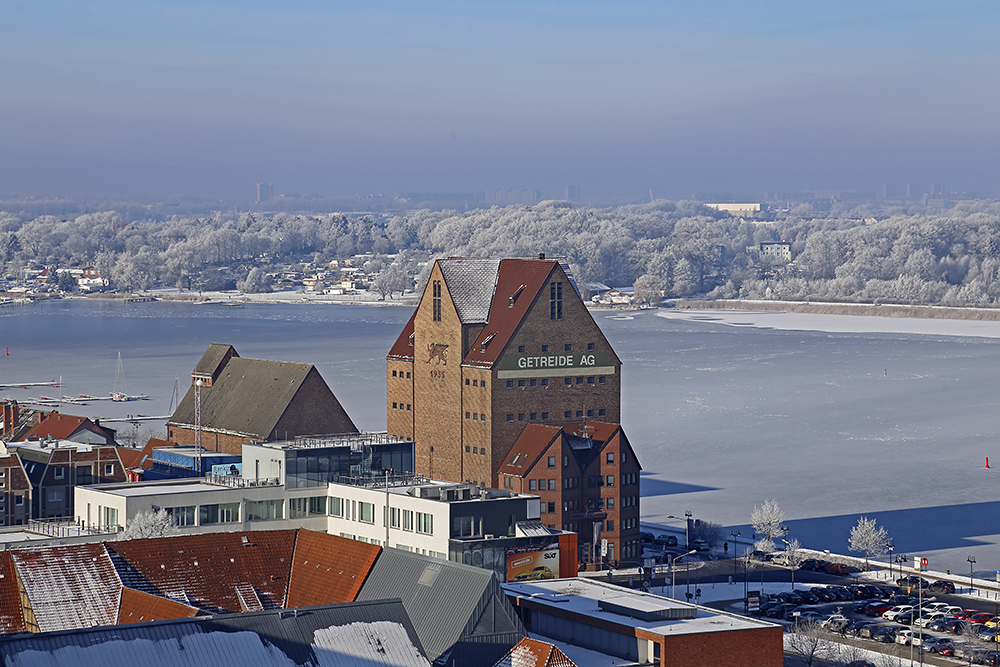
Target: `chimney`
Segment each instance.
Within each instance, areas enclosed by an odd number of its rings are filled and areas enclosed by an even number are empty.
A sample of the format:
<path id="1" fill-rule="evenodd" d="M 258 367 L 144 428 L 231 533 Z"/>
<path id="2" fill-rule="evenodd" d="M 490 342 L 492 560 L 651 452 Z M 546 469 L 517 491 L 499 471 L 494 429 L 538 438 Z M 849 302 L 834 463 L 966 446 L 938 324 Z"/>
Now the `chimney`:
<path id="1" fill-rule="evenodd" d="M 545 253 L 538 253 L 538 256 L 537 256 L 539 260 L 544 260 L 545 258 Z"/>
<path id="2" fill-rule="evenodd" d="M 17 401 L 13 400 L 9 400 L 2 403 L 2 408 L 3 434 L 13 433 L 20 421 L 19 407 Z"/>

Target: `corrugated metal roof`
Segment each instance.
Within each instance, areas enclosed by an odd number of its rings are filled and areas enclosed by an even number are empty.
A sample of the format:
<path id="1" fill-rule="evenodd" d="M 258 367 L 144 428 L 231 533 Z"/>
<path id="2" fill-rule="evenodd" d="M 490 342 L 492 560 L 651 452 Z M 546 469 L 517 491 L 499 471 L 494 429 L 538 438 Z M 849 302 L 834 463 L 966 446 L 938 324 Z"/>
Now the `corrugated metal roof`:
<path id="1" fill-rule="evenodd" d="M 462 324 L 478 324 L 487 322 L 501 260 L 480 258 L 449 258 L 437 261 L 451 298 Z"/>
<path id="2" fill-rule="evenodd" d="M 428 658 L 433 661 L 456 646 L 459 641 L 468 642 L 485 615 L 489 620 L 490 637 L 508 632 L 513 637 L 504 650 L 524 636 L 524 630 L 491 571 L 390 548 L 383 550 L 358 596 L 359 601 L 400 597 L 412 621 Z M 478 649 L 486 655 L 493 646 Z M 487 628 L 480 628 L 482 634 Z"/>
<path id="3" fill-rule="evenodd" d="M 391 665 L 395 667 L 430 667 L 400 601 L 395 600 L 309 608 L 298 612 L 261 612 L 56 633 L 35 634 L 0 641 L 0 653 L 6 665 L 52 667 L 245 667 L 252 665 L 331 667 L 367 665 Z"/>

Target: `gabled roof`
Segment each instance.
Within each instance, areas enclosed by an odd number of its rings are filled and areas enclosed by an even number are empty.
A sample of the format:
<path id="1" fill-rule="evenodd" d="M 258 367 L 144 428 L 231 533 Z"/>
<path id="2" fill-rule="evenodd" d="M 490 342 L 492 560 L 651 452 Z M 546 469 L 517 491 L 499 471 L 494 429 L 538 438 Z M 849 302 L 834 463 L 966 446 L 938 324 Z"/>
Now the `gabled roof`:
<path id="1" fill-rule="evenodd" d="M 285 603 L 296 531 L 257 531 L 242 533 L 214 533 L 110 542 L 106 546 L 120 572 L 124 585 L 152 594 L 176 600 L 210 613 L 238 612 L 245 608 L 246 594 L 241 601 L 240 585 L 249 587 L 265 609 L 283 607 Z"/>
<path id="2" fill-rule="evenodd" d="M 562 429 L 557 425 L 528 424 L 523 430 L 507 454 L 504 462 L 498 469 L 498 474 L 522 477 L 530 472 L 534 465 L 554 441 L 562 436 Z"/>
<path id="3" fill-rule="evenodd" d="M 553 271 L 558 268 L 559 262 L 549 260 L 504 259 L 500 264 L 493 295 L 489 302 L 489 314 L 482 331 L 474 342 L 465 358 L 466 363 L 491 367 L 497 361 L 545 285 Z M 569 297 L 569 286 L 565 285 L 564 297 Z M 488 337 L 488 342 L 483 350 L 483 344 Z"/>
<path id="4" fill-rule="evenodd" d="M 382 547 L 323 533 L 308 531 L 298 531 L 291 571 L 286 608 L 355 601 Z"/>
<path id="5" fill-rule="evenodd" d="M 488 636 L 513 635 L 512 643 L 525 635 L 524 629 L 509 603 L 492 571 L 392 548 L 383 550 L 357 597 L 358 601 L 400 598 L 412 621 L 428 658 L 434 661 L 446 652 L 453 651 L 464 637 L 464 643 L 474 642 L 472 635 L 480 635 L 480 654 L 488 648 L 483 639 Z"/>
<path id="6" fill-rule="evenodd" d="M 576 667 L 575 663 L 571 660 L 557 647 L 549 643 L 529 638 L 525 638 L 515 645 L 506 656 L 496 663 L 495 667 Z"/>
<path id="7" fill-rule="evenodd" d="M 501 260 L 480 258 L 449 258 L 436 261 L 462 324 L 479 324 L 487 322 Z"/>
<path id="8" fill-rule="evenodd" d="M 357 430 L 313 365 L 235 357 L 226 364 L 211 388 L 201 388 L 201 425 L 204 430 L 217 431 L 259 440 L 267 440 L 307 380 L 322 382 L 331 400 L 328 410 L 331 421 L 339 418 L 348 422 L 353 433 Z M 168 424 L 194 428 L 196 387 L 190 387 Z"/>
<path id="9" fill-rule="evenodd" d="M 7 456 L 0 457 L 0 469 L 6 470 L 6 491 L 28 490 L 32 488 L 31 482 L 20 458 L 17 454 L 11 454 Z"/>
<path id="10" fill-rule="evenodd" d="M 226 361 L 227 357 L 231 356 L 235 358 L 240 357 L 232 345 L 212 343 L 199 361 L 192 373 L 193 376 L 213 378 L 221 365 Z"/>
<path id="11" fill-rule="evenodd" d="M 307 608 L 299 613 L 267 611 L 79 630 L 72 632 L 36 634 L 0 640 L 0 660 L 6 665 L 39 664 L 48 667 L 130 667 L 136 665 L 155 665 L 159 667 L 248 667 L 256 665 L 347 667 L 430 667 L 400 601 L 392 600 L 360 604 L 335 605 Z"/>
<path id="12" fill-rule="evenodd" d="M 134 449 L 122 447 L 118 448 L 118 453 L 123 465 L 126 469 L 133 468 L 140 468 L 147 471 L 153 467 L 152 453 L 153 449 L 159 447 L 175 447 L 176 443 L 155 438 L 150 438 L 142 449 Z"/>
<path id="13" fill-rule="evenodd" d="M 117 618 L 121 581 L 102 543 L 55 546 L 15 550 L 12 554 L 18 577 L 23 584 L 29 605 L 40 630 L 45 632 L 114 624 Z"/>
<path id="14" fill-rule="evenodd" d="M 53 412 L 46 414 L 25 436 L 23 440 L 39 440 L 50 436 L 58 440 L 66 440 L 79 431 L 85 429 L 106 434 L 102 428 L 96 425 L 87 418 Z"/>
<path id="15" fill-rule="evenodd" d="M 582 422 L 567 422 L 559 424 L 530 424 L 525 427 L 507 454 L 504 463 L 498 469 L 498 474 L 522 477 L 527 476 L 555 439 L 561 438 L 569 448 L 581 469 L 585 469 L 618 434 L 621 438 L 623 446 L 632 448 L 620 425 L 606 422 L 586 421 Z M 635 460 L 634 450 L 631 454 Z"/>

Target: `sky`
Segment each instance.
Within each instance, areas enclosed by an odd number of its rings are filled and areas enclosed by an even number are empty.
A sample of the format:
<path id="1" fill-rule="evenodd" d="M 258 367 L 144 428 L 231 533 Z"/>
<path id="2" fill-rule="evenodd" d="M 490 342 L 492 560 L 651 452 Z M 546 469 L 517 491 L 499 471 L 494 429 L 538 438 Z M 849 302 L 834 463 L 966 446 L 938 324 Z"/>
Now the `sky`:
<path id="1" fill-rule="evenodd" d="M 251 199 L 255 182 L 270 182 L 277 193 L 325 196 L 528 189 L 561 198 L 566 185 L 578 185 L 584 199 L 677 199 L 712 192 L 754 196 L 805 189 L 880 190 L 883 183 L 943 184 L 947 190 L 1000 193 L 1000 4 L 994 0 L 801 2 L 793 1 L 560 0 L 333 0 L 4 0 L 0 13 L 0 196 L 106 196 L 141 199 L 200 197 Z"/>

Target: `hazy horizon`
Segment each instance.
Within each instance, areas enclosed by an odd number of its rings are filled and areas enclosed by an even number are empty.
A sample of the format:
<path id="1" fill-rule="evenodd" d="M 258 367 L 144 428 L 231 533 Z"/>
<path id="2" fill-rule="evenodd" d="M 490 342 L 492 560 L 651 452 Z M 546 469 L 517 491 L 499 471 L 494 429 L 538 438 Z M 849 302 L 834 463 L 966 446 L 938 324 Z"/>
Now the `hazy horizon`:
<path id="1" fill-rule="evenodd" d="M 566 185 L 580 186 L 583 200 L 681 199 L 706 191 L 760 197 L 765 192 L 830 189 L 876 192 L 885 183 L 997 194 L 1000 88 L 999 4 L 986 1 L 864 3 L 852 1 L 820 6 L 789 2 L 737 3 L 576 2 L 317 2 L 117 0 L 78 3 L 9 1 L 0 24 L 0 119 L 0 196 L 92 196 L 131 199 L 194 197 L 249 200 L 256 182 L 273 183 L 274 192 L 327 196 L 372 193 L 539 190 L 544 198 L 560 197 Z"/>

